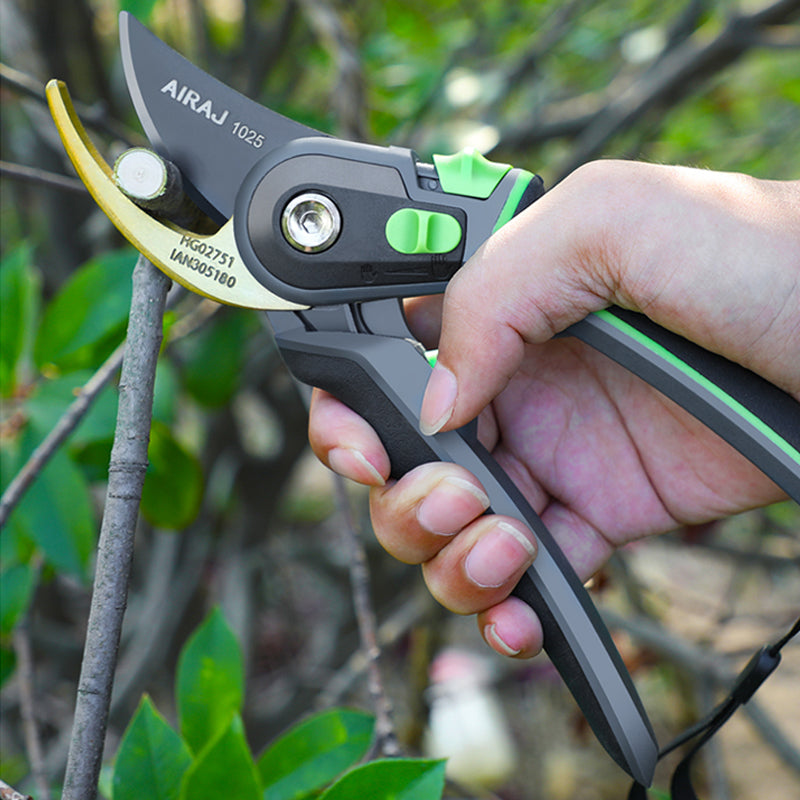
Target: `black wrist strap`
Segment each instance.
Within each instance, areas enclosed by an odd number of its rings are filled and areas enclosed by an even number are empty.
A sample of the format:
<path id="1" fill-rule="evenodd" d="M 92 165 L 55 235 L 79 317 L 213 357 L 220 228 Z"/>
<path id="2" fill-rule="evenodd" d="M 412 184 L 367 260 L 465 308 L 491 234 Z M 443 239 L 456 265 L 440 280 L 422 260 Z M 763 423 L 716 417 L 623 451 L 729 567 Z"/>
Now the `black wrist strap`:
<path id="1" fill-rule="evenodd" d="M 780 650 L 796 635 L 800 632 L 800 617 L 788 633 L 774 644 L 763 647 L 754 655 L 739 675 L 730 694 L 706 718 L 690 728 L 659 752 L 659 760 L 663 757 L 685 743 L 698 737 L 675 770 L 672 777 L 670 791 L 671 800 L 698 800 L 691 781 L 691 767 L 694 756 L 703 746 L 722 726 L 742 704 L 747 702 L 780 662 Z M 642 784 L 633 783 L 627 800 L 647 800 L 647 790 Z"/>

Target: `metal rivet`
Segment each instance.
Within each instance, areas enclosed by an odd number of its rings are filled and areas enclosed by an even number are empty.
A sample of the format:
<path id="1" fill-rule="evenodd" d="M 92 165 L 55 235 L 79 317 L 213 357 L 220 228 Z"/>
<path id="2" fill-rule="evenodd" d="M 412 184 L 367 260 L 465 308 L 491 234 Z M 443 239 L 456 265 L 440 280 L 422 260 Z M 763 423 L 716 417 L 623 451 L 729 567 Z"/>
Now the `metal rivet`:
<path id="1" fill-rule="evenodd" d="M 302 252 L 315 253 L 326 250 L 334 244 L 341 230 L 341 216 L 339 210 L 330 198 L 317 193 L 306 192 L 292 198 L 283 210 L 281 221 L 281 225 L 284 236 L 291 246 Z"/>

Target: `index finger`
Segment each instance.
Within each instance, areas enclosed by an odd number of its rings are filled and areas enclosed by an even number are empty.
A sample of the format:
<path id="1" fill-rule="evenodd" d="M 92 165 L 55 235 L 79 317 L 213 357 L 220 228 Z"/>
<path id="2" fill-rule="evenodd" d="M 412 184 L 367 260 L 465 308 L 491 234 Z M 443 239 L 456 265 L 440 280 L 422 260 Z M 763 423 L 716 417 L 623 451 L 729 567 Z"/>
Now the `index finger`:
<path id="1" fill-rule="evenodd" d="M 362 417 L 328 393 L 314 388 L 309 415 L 309 441 L 313 451 L 323 464 L 347 478 L 369 486 L 383 486 L 390 475 L 389 458 L 376 432 Z"/>

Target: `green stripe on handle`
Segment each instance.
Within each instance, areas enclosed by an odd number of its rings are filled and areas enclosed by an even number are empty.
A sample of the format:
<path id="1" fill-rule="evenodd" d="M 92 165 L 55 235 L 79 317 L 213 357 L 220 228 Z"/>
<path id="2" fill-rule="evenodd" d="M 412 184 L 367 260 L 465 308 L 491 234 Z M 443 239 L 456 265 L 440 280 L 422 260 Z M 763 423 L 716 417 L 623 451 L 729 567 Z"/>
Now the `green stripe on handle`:
<path id="1" fill-rule="evenodd" d="M 777 387 L 741 366 L 706 350 L 659 326 L 643 315 L 615 307 L 594 313 L 565 331 L 563 335 L 574 335 L 627 368 L 683 407 L 742 453 L 793 498 L 800 503 L 800 403 Z"/>

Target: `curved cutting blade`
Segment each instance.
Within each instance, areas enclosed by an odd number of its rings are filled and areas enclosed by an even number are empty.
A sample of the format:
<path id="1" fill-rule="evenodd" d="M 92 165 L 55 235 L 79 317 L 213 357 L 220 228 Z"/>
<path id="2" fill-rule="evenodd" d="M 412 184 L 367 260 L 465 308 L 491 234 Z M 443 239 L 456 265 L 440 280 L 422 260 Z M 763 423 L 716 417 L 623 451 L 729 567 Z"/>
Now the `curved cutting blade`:
<path id="1" fill-rule="evenodd" d="M 145 132 L 156 151 L 176 164 L 187 184 L 187 190 L 196 202 L 214 217 L 227 219 L 232 215 L 235 197 L 247 173 L 268 152 L 294 139 L 321 135 L 316 131 L 268 109 L 237 92 L 204 72 L 166 45 L 129 14 L 123 11 L 119 18 L 120 39 L 124 72 L 132 101 Z"/>

